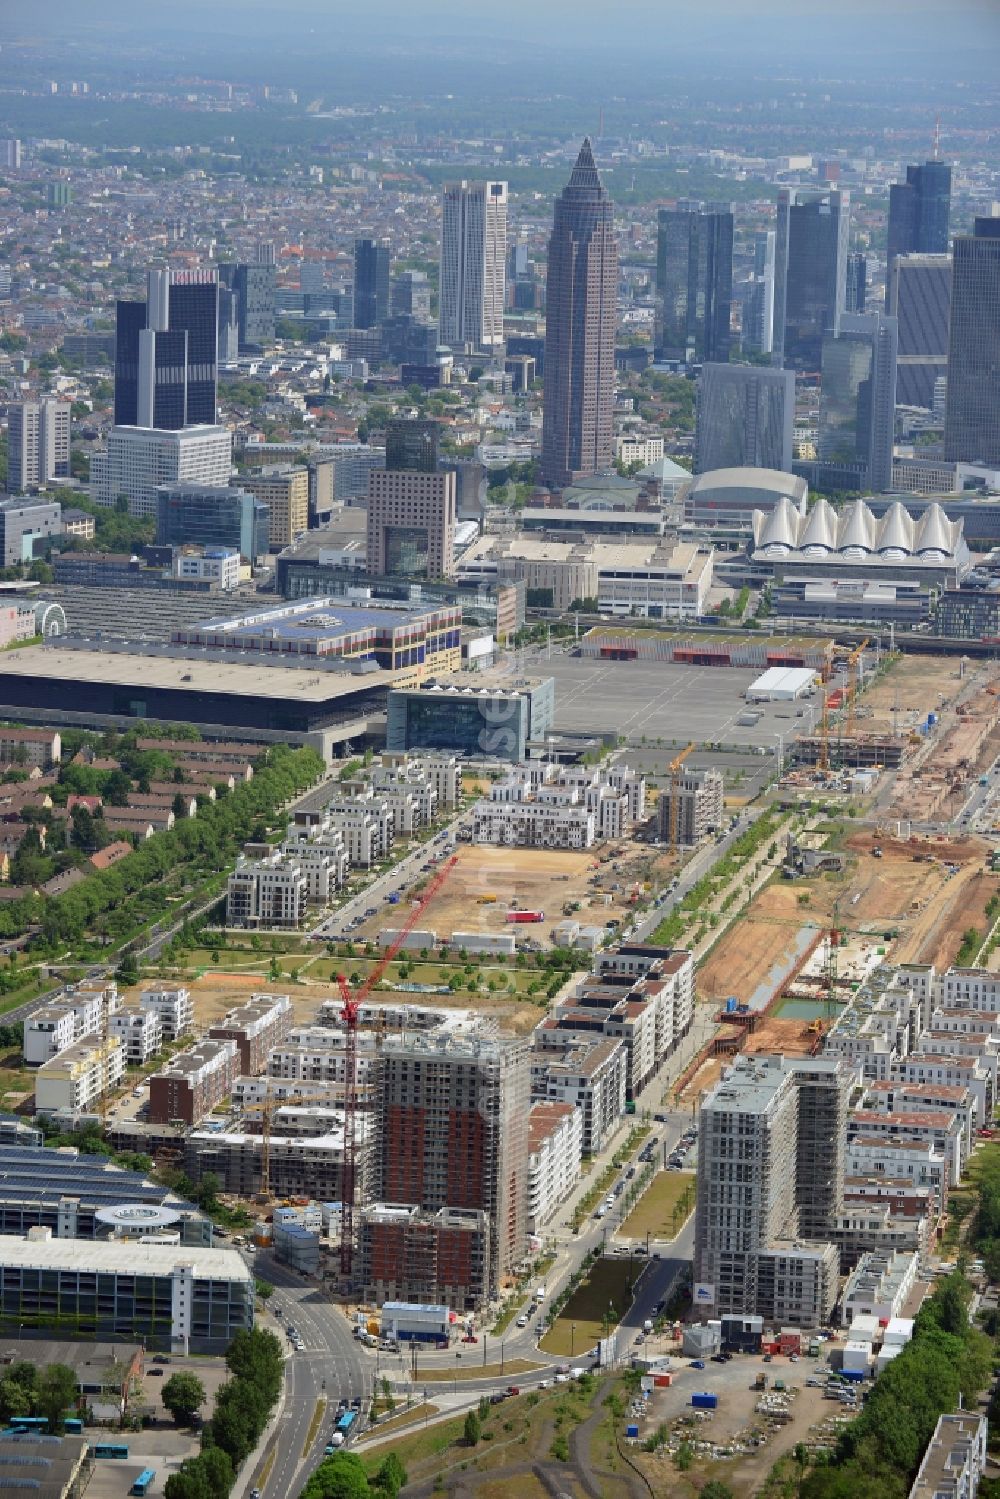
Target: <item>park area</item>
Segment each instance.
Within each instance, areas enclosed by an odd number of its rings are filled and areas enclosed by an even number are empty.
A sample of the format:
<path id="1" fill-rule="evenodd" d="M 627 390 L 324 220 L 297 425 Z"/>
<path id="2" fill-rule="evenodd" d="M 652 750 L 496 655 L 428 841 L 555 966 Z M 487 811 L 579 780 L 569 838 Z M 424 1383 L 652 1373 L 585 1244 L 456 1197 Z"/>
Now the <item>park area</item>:
<path id="1" fill-rule="evenodd" d="M 657 1174 L 621 1227 L 620 1236 L 626 1239 L 672 1240 L 678 1234 L 694 1207 L 695 1197 L 695 1173 L 678 1171 L 662 1171 Z"/>
<path id="2" fill-rule="evenodd" d="M 636 1282 L 644 1267 L 635 1265 L 628 1259 L 599 1258 L 592 1265 L 586 1277 L 574 1291 L 539 1345 L 544 1352 L 568 1357 L 583 1356 L 601 1340 L 623 1318 L 634 1298 Z"/>

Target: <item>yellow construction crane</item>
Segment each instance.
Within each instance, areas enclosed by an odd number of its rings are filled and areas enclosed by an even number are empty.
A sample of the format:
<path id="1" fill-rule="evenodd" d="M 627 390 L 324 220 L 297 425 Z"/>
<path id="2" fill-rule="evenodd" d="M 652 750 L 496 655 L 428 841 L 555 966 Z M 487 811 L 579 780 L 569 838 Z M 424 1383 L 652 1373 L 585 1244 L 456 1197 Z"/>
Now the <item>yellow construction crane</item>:
<path id="1" fill-rule="evenodd" d="M 695 742 L 690 742 L 670 763 L 667 768 L 670 777 L 669 792 L 669 829 L 668 844 L 671 849 L 676 848 L 678 839 L 679 803 L 679 796 L 678 773 L 683 763 L 696 747 Z"/>

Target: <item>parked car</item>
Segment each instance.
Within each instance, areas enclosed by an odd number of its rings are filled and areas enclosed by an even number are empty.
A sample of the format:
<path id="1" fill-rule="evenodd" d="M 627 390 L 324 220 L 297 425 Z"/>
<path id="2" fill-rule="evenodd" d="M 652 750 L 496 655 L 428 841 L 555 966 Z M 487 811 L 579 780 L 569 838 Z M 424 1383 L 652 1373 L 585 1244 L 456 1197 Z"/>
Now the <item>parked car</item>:
<path id="1" fill-rule="evenodd" d="M 706 1366 L 704 1360 L 692 1360 L 689 1367 L 696 1369 L 704 1369 Z"/>

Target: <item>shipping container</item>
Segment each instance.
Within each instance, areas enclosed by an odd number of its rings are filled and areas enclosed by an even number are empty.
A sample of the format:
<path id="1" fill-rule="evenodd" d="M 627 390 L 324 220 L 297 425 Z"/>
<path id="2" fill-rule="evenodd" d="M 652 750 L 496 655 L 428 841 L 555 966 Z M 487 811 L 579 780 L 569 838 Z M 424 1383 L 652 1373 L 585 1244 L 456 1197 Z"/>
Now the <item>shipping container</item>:
<path id="1" fill-rule="evenodd" d="M 522 924 L 543 922 L 545 918 L 544 911 L 540 910 L 512 910 L 507 912 L 505 918 L 508 923 L 517 923 Z"/>
<path id="2" fill-rule="evenodd" d="M 690 1403 L 692 1408 L 713 1410 L 717 1408 L 718 1404 L 718 1395 L 713 1392 L 695 1392 L 691 1397 Z"/>

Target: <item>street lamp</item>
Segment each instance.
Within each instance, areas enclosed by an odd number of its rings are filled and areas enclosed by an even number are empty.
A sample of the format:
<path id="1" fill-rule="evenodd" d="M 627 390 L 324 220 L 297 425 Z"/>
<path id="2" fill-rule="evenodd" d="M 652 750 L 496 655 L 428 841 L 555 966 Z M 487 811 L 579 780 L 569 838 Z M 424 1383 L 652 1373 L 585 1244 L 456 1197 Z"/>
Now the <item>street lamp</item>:
<path id="1" fill-rule="evenodd" d="M 773 734 L 778 742 L 778 779 L 780 780 L 783 773 L 783 750 L 784 736 L 781 732 Z"/>
<path id="2" fill-rule="evenodd" d="M 428 1391 L 424 1387 L 423 1392 L 423 1400 L 425 1407 L 425 1427 L 429 1424 L 429 1419 Z"/>
<path id="3" fill-rule="evenodd" d="M 575 1342 L 576 1322 L 571 1322 L 571 1359 L 574 1355 L 575 1351 Z"/>

